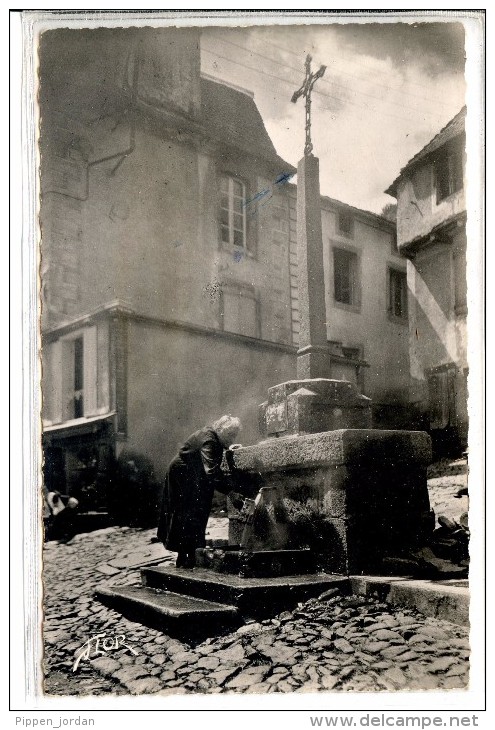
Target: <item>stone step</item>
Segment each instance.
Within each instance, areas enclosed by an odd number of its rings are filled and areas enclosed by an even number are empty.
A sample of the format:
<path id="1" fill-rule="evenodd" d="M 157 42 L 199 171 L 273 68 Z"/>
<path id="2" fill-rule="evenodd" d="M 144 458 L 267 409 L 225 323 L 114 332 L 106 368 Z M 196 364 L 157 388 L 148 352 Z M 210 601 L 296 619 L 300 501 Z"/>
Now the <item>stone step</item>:
<path id="1" fill-rule="evenodd" d="M 414 607 L 426 616 L 431 616 L 448 621 L 455 624 L 469 626 L 469 607 L 470 603 L 469 584 L 467 579 L 425 580 L 401 577 L 351 576 L 350 581 L 353 593 L 377 598 L 391 604 Z"/>
<path id="2" fill-rule="evenodd" d="M 237 609 L 233 606 L 139 585 L 137 586 L 119 586 L 103 588 L 96 591 L 96 596 L 101 602 L 117 611 L 129 619 L 166 633 L 186 641 L 201 641 L 210 636 L 218 635 L 224 631 L 236 628 L 242 623 Z"/>
<path id="3" fill-rule="evenodd" d="M 247 551 L 235 546 L 228 546 L 224 548 L 206 548 L 196 550 L 196 565 L 200 568 L 210 569 L 219 572 L 237 575 L 243 578 L 262 578 L 314 574 L 317 569 L 316 558 L 310 549 L 291 549 L 252 551 Z"/>
<path id="4" fill-rule="evenodd" d="M 141 572 L 143 584 L 150 588 L 164 589 L 183 595 L 235 606 L 243 617 L 266 617 L 294 607 L 300 602 L 316 597 L 331 588 L 337 588 L 347 595 L 350 591 L 350 584 L 347 577 L 321 573 L 265 578 L 241 578 L 235 575 L 219 573 L 203 568 L 196 568 L 192 570 L 182 569 L 171 566 L 144 568 Z"/>

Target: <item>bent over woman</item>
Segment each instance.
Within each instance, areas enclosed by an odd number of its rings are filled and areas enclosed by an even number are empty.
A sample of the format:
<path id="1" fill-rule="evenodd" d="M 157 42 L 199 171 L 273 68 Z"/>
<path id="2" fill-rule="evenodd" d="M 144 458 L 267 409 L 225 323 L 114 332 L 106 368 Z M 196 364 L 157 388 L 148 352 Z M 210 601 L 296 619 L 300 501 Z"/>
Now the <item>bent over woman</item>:
<path id="1" fill-rule="evenodd" d="M 193 568 L 195 563 L 195 549 L 205 545 L 205 532 L 215 489 L 225 494 L 233 490 L 228 476 L 221 469 L 221 464 L 225 450 L 233 444 L 239 433 L 241 427 L 240 420 L 229 415 L 225 415 L 212 424 L 197 431 L 189 437 L 169 465 L 166 480 L 157 535 L 167 549 L 178 552 L 176 567 Z"/>

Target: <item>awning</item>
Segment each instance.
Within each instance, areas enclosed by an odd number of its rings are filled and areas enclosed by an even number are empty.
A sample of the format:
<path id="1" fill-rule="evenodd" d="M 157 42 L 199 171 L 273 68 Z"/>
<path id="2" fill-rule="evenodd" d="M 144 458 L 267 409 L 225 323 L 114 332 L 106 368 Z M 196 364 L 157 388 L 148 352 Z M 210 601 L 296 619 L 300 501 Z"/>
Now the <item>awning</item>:
<path id="1" fill-rule="evenodd" d="M 74 419 L 62 423 L 44 426 L 43 431 L 43 436 L 56 436 L 65 437 L 81 435 L 88 433 L 96 432 L 103 423 L 112 419 L 116 414 L 116 410 L 108 413 L 91 417 Z"/>

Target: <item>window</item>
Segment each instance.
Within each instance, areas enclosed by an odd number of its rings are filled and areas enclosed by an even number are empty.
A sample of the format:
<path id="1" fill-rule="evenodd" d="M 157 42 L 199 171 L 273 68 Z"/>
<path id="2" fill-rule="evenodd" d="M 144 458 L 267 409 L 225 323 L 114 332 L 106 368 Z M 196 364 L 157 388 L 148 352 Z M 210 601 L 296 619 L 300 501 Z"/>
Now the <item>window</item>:
<path id="1" fill-rule="evenodd" d="M 220 216 L 221 238 L 222 242 L 231 246 L 246 247 L 246 212 L 245 208 L 246 190 L 244 183 L 234 178 L 227 176 L 222 176 L 220 180 Z"/>
<path id="2" fill-rule="evenodd" d="M 462 149 L 456 147 L 448 146 L 440 152 L 435 164 L 435 170 L 437 194 L 437 204 L 454 193 L 462 189 L 463 185 Z"/>
<path id="3" fill-rule="evenodd" d="M 435 368 L 425 372 L 428 388 L 430 429 L 443 429 L 456 424 L 456 389 L 455 385 L 456 369 L 454 364 L 452 363 Z"/>
<path id="4" fill-rule="evenodd" d="M 343 356 L 349 359 L 355 360 L 359 360 L 360 358 L 360 350 L 359 348 L 349 347 L 342 346 L 342 350 Z"/>
<path id="5" fill-rule="evenodd" d="M 96 415 L 97 411 L 98 364 L 97 359 L 97 328 L 93 326 L 64 336 L 44 346 L 44 420 L 48 425 Z M 101 379 L 102 384 L 105 379 L 103 373 Z"/>
<path id="6" fill-rule="evenodd" d="M 343 304 L 355 306 L 359 305 L 358 266 L 358 255 L 353 252 L 341 249 L 334 249 L 334 295 L 335 301 Z"/>
<path id="7" fill-rule="evenodd" d="M 62 410 L 63 420 L 68 420 L 80 418 L 93 414 L 96 408 L 96 383 L 97 377 L 96 350 L 97 346 L 96 335 L 96 327 L 89 327 L 75 335 L 65 337 L 60 340 L 62 351 L 62 359 L 60 365 L 62 369 Z"/>
<path id="8" fill-rule="evenodd" d="M 394 231 L 391 236 L 391 253 L 395 255 L 398 255 L 399 253 L 397 241 L 397 233 L 398 232 Z"/>
<path id="9" fill-rule="evenodd" d="M 81 418 L 84 414 L 84 368 L 83 361 L 84 353 L 83 338 L 79 337 L 73 341 L 73 355 L 74 373 L 73 396 L 73 418 Z"/>
<path id="10" fill-rule="evenodd" d="M 466 251 L 464 246 L 459 248 L 454 249 L 453 254 L 454 289 L 454 299 L 455 315 L 463 315 L 467 314 L 467 290 L 466 267 Z"/>
<path id="11" fill-rule="evenodd" d="M 235 333 L 251 337 L 259 337 L 259 331 L 258 302 L 253 288 L 242 284 L 227 284 L 222 287 L 222 307 L 221 314 L 224 330 Z"/>
<path id="12" fill-rule="evenodd" d="M 338 232 L 343 236 L 350 238 L 353 236 L 353 232 L 354 224 L 353 218 L 350 214 L 346 212 L 340 211 L 338 214 Z"/>
<path id="13" fill-rule="evenodd" d="M 388 286 L 389 296 L 388 311 L 392 316 L 400 318 L 407 318 L 408 309 L 407 308 L 407 277 L 406 272 L 393 269 L 389 269 L 389 288 Z"/>

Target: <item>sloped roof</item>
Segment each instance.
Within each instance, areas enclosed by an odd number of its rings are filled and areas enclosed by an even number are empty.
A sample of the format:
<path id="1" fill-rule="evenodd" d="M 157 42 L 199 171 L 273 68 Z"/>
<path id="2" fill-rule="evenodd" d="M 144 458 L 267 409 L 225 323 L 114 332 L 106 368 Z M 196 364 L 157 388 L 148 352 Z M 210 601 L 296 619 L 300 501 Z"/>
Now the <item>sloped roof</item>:
<path id="1" fill-rule="evenodd" d="M 396 230 L 396 223 L 379 214 L 353 206 L 340 200 L 324 195 L 320 195 L 321 206 L 323 210 L 335 210 L 333 209 L 343 210 L 370 223 L 383 229 L 388 229 L 392 231 Z M 289 189 L 293 198 L 297 195 L 297 185 L 293 183 L 286 183 Z"/>
<path id="2" fill-rule="evenodd" d="M 396 226 L 395 222 L 388 219 L 383 216 L 367 210 L 356 207 L 339 200 L 327 196 L 321 195 L 321 202 L 323 208 L 327 207 L 344 209 L 349 213 L 362 217 L 374 222 L 381 227 L 383 227 L 395 230 Z"/>
<path id="3" fill-rule="evenodd" d="M 464 133 L 465 126 L 466 106 L 464 106 L 456 116 L 444 127 L 440 131 L 431 141 L 409 160 L 407 164 L 402 168 L 398 176 L 385 192 L 396 197 L 397 185 L 401 178 L 413 167 L 451 140 Z"/>
<path id="4" fill-rule="evenodd" d="M 212 137 L 219 139 L 229 146 L 235 147 L 257 157 L 262 158 L 273 163 L 280 168 L 280 172 L 293 172 L 294 168 L 277 155 L 275 148 L 265 128 L 263 120 L 252 96 L 242 91 L 222 83 L 214 81 L 208 78 L 201 77 L 201 114 L 200 121 Z"/>

